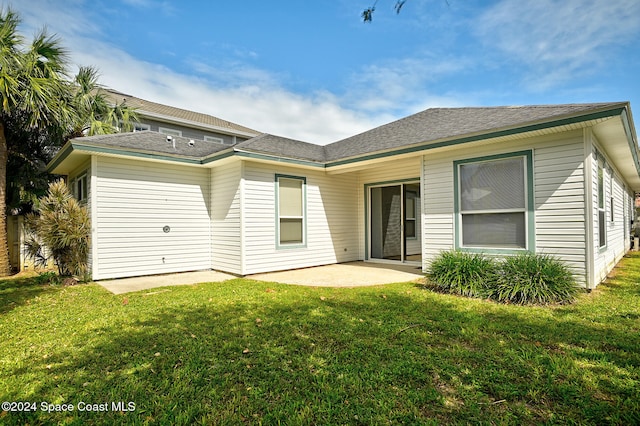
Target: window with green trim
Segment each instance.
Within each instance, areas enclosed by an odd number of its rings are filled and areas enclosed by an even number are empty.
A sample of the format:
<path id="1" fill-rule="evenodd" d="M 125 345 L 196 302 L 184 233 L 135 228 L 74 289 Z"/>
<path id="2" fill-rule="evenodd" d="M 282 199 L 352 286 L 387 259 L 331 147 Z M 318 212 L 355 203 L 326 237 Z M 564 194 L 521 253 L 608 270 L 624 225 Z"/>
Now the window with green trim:
<path id="1" fill-rule="evenodd" d="M 614 176 L 613 171 L 611 167 L 608 167 L 607 170 L 609 178 L 609 211 L 610 221 L 614 223 L 614 185 L 613 187 L 614 180 Z"/>
<path id="2" fill-rule="evenodd" d="M 530 162 L 530 153 L 518 153 L 455 162 L 457 209 L 457 247 L 462 248 L 489 250 L 495 249 L 504 250 L 515 250 L 528 249 L 530 194 L 531 190 L 529 186 L 528 169 Z"/>
<path id="3" fill-rule="evenodd" d="M 418 193 L 415 191 L 405 190 L 405 238 L 412 239 L 417 239 L 417 215 Z"/>
<path id="4" fill-rule="evenodd" d="M 88 182 L 87 175 L 86 173 L 74 179 L 72 186 L 72 191 L 75 198 L 80 202 L 86 202 L 88 195 Z"/>
<path id="5" fill-rule="evenodd" d="M 304 178 L 285 176 L 277 176 L 278 224 L 278 241 L 280 245 L 297 245 L 304 244 L 305 208 L 305 196 L 304 192 L 305 180 Z"/>
<path id="6" fill-rule="evenodd" d="M 604 159 L 602 155 L 598 155 L 598 161 L 597 159 L 598 167 L 598 218 L 599 248 L 606 246 L 606 227 L 605 223 L 606 219 L 605 202 L 605 185 L 604 181 L 605 177 L 605 168 Z"/>

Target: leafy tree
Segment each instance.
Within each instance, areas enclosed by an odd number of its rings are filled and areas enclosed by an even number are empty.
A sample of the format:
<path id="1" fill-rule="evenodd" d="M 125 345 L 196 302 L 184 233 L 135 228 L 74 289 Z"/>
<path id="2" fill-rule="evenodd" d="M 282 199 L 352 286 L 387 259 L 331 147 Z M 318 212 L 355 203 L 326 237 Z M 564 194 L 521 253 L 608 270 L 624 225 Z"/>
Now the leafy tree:
<path id="1" fill-rule="evenodd" d="M 93 67 L 81 67 L 78 73 L 71 82 L 71 94 L 70 105 L 74 114 L 73 122 L 66 128 L 55 126 L 30 128 L 17 119 L 8 123 L 5 132 L 9 145 L 7 173 L 7 206 L 11 214 L 25 214 L 31 211 L 34 201 L 45 194 L 49 183 L 55 178 L 47 173 L 45 167 L 60 147 L 71 138 L 114 133 L 118 131 L 132 131 L 134 125 L 139 119 L 135 110 L 124 103 L 119 104 L 110 102 L 103 87 L 98 82 L 98 73 Z"/>
<path id="2" fill-rule="evenodd" d="M 0 11 L 0 275 L 7 275 L 10 269 L 8 256 L 6 218 L 8 148 L 12 143 L 6 136 L 5 128 L 19 125 L 29 129 L 48 128 L 55 126 L 65 127 L 65 123 L 72 122 L 74 113 L 70 105 L 70 85 L 66 78 L 67 56 L 66 51 L 61 47 L 57 38 L 48 35 L 43 31 L 36 35 L 30 45 L 26 46 L 24 41 L 17 31 L 20 19 L 12 10 Z"/>
<path id="3" fill-rule="evenodd" d="M 99 75 L 96 69 L 92 67 L 81 67 L 73 82 L 74 89 L 72 102 L 77 115 L 77 119 L 71 131 L 70 137 L 77 137 L 115 133 L 119 131 L 132 131 L 134 123 L 138 122 L 138 117 L 135 109 L 127 106 L 125 102 L 112 104 L 102 86 L 98 82 Z"/>
<path id="4" fill-rule="evenodd" d="M 9 274 L 9 268 L 6 225 L 7 205 L 16 213 L 28 212 L 36 198 L 44 193 L 52 177 L 45 172 L 45 166 L 57 151 L 68 139 L 88 135 L 114 133 L 121 130 L 130 131 L 138 118 L 134 110 L 123 103 L 114 105 L 108 102 L 104 89 L 98 83 L 98 73 L 93 67 L 81 67 L 73 80 L 68 77 L 68 57 L 58 38 L 47 34 L 44 30 L 37 34 L 28 46 L 16 29 L 21 19 L 10 9 L 0 11 L 0 276 Z"/>
<path id="5" fill-rule="evenodd" d="M 35 213 L 28 214 L 25 222 L 28 236 L 26 243 L 27 254 L 40 266 L 45 266 L 51 258 L 58 267 L 58 273 L 62 276 L 79 276 L 84 277 L 88 269 L 87 261 L 89 248 L 90 230 L 90 221 L 87 208 L 79 203 L 72 195 L 63 179 L 59 179 L 49 185 L 49 189 L 47 195 L 39 200 Z"/>
<path id="6" fill-rule="evenodd" d="M 61 129 L 55 127 L 49 128 L 30 128 L 22 124 L 20 120 L 14 120 L 7 123 L 5 133 L 7 140 L 12 142 L 8 145 L 7 178 L 7 206 L 9 213 L 13 215 L 24 214 L 30 212 L 35 201 L 46 193 L 47 187 L 52 178 L 46 171 L 46 166 L 58 148 L 63 143 L 65 139 Z"/>

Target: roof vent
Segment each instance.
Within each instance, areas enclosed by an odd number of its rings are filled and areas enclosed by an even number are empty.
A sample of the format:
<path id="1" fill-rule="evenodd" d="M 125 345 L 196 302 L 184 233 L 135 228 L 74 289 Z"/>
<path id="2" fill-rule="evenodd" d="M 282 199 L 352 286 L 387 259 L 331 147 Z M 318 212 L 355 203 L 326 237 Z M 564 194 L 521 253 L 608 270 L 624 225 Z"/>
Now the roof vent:
<path id="1" fill-rule="evenodd" d="M 192 139 L 190 139 L 190 141 L 188 143 L 189 146 L 191 147 L 195 146 L 195 141 Z"/>
<path id="2" fill-rule="evenodd" d="M 173 137 L 171 135 L 167 135 L 166 138 L 167 142 L 171 142 L 173 141 Z"/>

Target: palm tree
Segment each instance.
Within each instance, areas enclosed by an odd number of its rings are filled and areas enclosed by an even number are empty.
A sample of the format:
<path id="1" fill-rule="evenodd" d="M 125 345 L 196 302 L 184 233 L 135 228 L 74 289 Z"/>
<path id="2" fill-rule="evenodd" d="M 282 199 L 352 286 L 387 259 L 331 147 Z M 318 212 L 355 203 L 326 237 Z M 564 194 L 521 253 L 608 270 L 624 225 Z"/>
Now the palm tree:
<path id="1" fill-rule="evenodd" d="M 0 276 L 7 275 L 10 269 L 8 255 L 6 224 L 7 202 L 7 177 L 13 183 L 12 200 L 14 204 L 23 202 L 22 195 L 16 202 L 16 192 L 29 194 L 28 199 L 33 199 L 38 192 L 44 190 L 51 177 L 43 173 L 41 165 L 49 161 L 53 153 L 51 148 L 59 147 L 70 138 L 132 130 L 138 119 L 135 109 L 129 107 L 123 102 L 114 104 L 109 101 L 103 88 L 98 82 L 98 71 L 91 67 L 81 67 L 73 80 L 67 78 L 68 58 L 57 37 L 47 35 L 44 30 L 36 36 L 28 47 L 17 30 L 21 18 L 10 9 L 0 11 Z M 7 176 L 7 164 L 12 166 L 13 175 Z M 25 182 L 29 183 L 33 188 L 26 188 Z"/>
<path id="2" fill-rule="evenodd" d="M 77 120 L 71 131 L 71 137 L 77 137 L 115 133 L 119 131 L 132 131 L 134 123 L 138 122 L 138 117 L 134 108 L 128 107 L 124 101 L 120 104 L 111 102 L 107 97 L 102 85 L 98 83 L 99 74 L 94 67 L 81 67 L 73 82 L 74 88 L 73 103 L 77 116 Z"/>
<path id="3" fill-rule="evenodd" d="M 71 87 L 66 73 L 68 64 L 66 51 L 61 47 L 58 38 L 48 35 L 44 30 L 35 36 L 30 45 L 25 45 L 24 38 L 16 31 L 21 19 L 10 9 L 0 11 L 0 275 L 6 275 L 10 272 L 7 243 L 6 214 L 6 202 L 8 147 L 13 142 L 6 139 L 5 128 L 16 121 L 23 125 L 34 129 L 54 126 L 63 128 L 74 122 L 75 114 L 71 104 Z"/>

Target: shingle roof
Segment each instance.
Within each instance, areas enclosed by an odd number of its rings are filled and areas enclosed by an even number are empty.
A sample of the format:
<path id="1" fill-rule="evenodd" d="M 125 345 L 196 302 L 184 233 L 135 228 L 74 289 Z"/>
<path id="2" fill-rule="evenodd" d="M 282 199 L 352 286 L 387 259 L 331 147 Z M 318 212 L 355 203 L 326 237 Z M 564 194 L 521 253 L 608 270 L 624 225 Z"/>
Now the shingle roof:
<path id="1" fill-rule="evenodd" d="M 251 135 L 258 135 L 262 133 L 260 132 L 217 117 L 197 112 L 170 106 L 149 101 L 110 89 L 105 90 L 109 99 L 114 102 L 120 103 L 125 101 L 127 105 L 138 109 L 138 114 L 144 116 L 146 112 L 155 115 L 160 115 L 166 117 L 172 117 L 182 121 L 192 122 L 228 130 L 232 132 L 236 132 L 247 133 Z"/>
<path id="2" fill-rule="evenodd" d="M 235 149 L 287 158 L 312 161 L 323 163 L 326 159 L 324 147 L 319 145 L 273 135 L 269 134 L 264 134 L 235 145 Z"/>
<path id="3" fill-rule="evenodd" d="M 445 140 L 463 140 L 477 135 L 491 137 L 501 131 L 520 133 L 534 127 L 550 128 L 568 119 L 573 122 L 587 121 L 600 114 L 608 118 L 629 104 L 619 103 L 605 103 L 504 107 L 444 108 L 432 108 L 343 140 L 324 146 L 268 134 L 262 134 L 230 147 L 222 145 L 197 141 L 190 147 L 188 138 L 174 137 L 175 144 L 167 142 L 166 135 L 149 131 L 80 138 L 75 140 L 80 144 L 94 144 L 134 151 L 143 151 L 149 154 L 168 154 L 184 156 L 196 160 L 202 160 L 206 157 L 225 150 L 240 151 L 285 159 L 311 161 L 321 166 L 341 160 L 413 147 L 421 148 Z"/>
<path id="4" fill-rule="evenodd" d="M 167 135 L 152 131 L 143 131 L 139 132 L 131 132 L 92 136 L 73 139 L 81 144 L 92 145 L 97 145 L 112 148 L 119 148 L 153 154 L 167 154 L 199 159 L 207 156 L 230 148 L 229 146 L 200 140 L 193 140 L 183 137 L 177 137 L 173 136 L 169 142 Z"/>
<path id="5" fill-rule="evenodd" d="M 432 108 L 325 146 L 326 150 L 326 160 L 330 161 L 392 149 L 481 133 L 489 133 L 493 131 L 551 121 L 564 117 L 618 106 L 622 107 L 627 103 L 592 103 L 582 104 L 523 106 L 481 107 L 451 108 Z"/>

